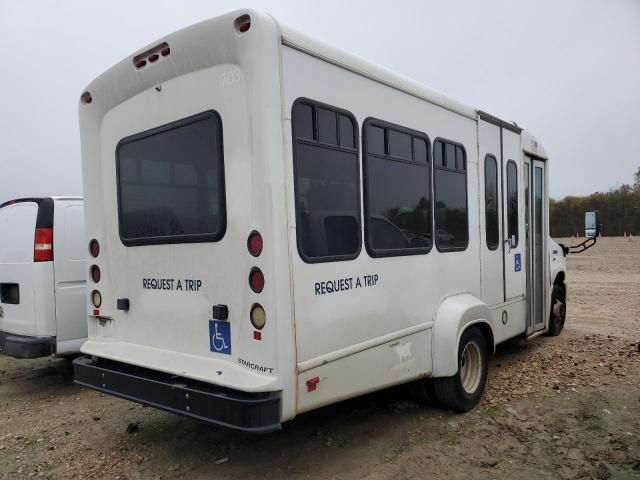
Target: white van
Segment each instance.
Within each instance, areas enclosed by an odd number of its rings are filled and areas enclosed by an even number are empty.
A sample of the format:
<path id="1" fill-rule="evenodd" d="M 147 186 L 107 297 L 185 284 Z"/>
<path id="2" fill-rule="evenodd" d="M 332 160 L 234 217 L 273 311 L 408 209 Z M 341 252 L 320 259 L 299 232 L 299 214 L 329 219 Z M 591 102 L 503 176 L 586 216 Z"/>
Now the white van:
<path id="1" fill-rule="evenodd" d="M 513 337 L 560 333 L 565 318 L 565 251 L 548 237 L 548 156 L 541 144 L 521 127 L 460 103 L 419 84 L 277 23 L 270 15 L 244 10 L 202 22 L 170 35 L 128 57 L 92 82 L 79 98 L 87 243 L 93 253 L 91 268 L 101 270 L 101 280 L 89 289 L 89 338 L 75 362 L 75 382 L 103 392 L 233 428 L 257 432 L 271 431 L 300 413 L 367 392 L 413 381 L 426 398 L 432 389 L 443 405 L 465 412 L 477 404 L 485 387 L 488 359 L 497 344 Z M 422 62 L 429 58 L 417 49 Z"/>
<path id="2" fill-rule="evenodd" d="M 34 358 L 53 354 L 61 356 L 77 354 L 87 336 L 85 262 L 83 206 L 82 197 L 49 197 L 12 200 L 0 205 L 0 353 L 17 358 Z"/>

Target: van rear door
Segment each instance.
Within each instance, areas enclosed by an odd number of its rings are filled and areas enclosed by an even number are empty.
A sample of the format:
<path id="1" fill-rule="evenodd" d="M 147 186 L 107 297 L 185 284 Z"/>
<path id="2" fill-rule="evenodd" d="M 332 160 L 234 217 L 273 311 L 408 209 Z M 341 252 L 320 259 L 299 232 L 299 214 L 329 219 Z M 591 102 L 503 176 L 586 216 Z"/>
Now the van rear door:
<path id="1" fill-rule="evenodd" d="M 29 336 L 55 336 L 55 327 L 53 279 L 53 266 L 51 261 L 34 262 L 36 228 L 40 226 L 52 228 L 53 212 L 53 201 L 49 199 L 30 199 L 13 201 L 0 206 L 0 231 L 2 236 L 0 244 L 0 326 L 0 332 Z M 44 244 L 38 248 L 49 248 Z"/>
<path id="2" fill-rule="evenodd" d="M 78 352 L 87 335 L 86 294 L 86 261 L 87 251 L 85 246 L 84 235 L 83 202 L 79 199 L 55 200 L 54 235 L 54 255 L 56 311 L 57 328 L 56 333 L 56 353 L 60 355 Z"/>

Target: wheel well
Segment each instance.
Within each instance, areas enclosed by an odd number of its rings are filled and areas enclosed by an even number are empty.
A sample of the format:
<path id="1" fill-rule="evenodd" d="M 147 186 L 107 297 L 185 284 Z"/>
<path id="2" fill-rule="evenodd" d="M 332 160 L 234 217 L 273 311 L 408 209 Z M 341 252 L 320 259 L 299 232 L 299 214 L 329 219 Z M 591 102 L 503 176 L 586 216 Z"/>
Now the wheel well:
<path id="1" fill-rule="evenodd" d="M 495 351 L 494 338 L 493 332 L 489 324 L 484 322 L 480 322 L 471 325 L 466 328 L 476 327 L 480 330 L 484 337 L 487 345 L 487 353 L 489 357 L 493 356 Z"/>

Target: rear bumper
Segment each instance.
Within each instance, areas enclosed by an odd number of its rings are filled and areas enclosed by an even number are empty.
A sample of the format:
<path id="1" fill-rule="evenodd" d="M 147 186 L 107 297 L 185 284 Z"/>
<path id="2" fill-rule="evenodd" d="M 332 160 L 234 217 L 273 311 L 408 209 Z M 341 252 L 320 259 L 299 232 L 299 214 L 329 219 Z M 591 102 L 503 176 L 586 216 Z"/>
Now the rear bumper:
<path id="1" fill-rule="evenodd" d="M 281 392 L 248 393 L 217 386 L 119 362 L 82 356 L 73 361 L 74 369 L 75 383 L 102 392 L 170 412 L 190 417 L 237 430 L 256 433 L 266 433 L 279 430 L 281 426 Z"/>
<path id="2" fill-rule="evenodd" d="M 56 341 L 55 337 L 37 337 L 14 334 L 0 331 L 0 354 L 22 359 L 27 358 L 35 358 L 49 356 L 55 353 L 55 347 Z"/>

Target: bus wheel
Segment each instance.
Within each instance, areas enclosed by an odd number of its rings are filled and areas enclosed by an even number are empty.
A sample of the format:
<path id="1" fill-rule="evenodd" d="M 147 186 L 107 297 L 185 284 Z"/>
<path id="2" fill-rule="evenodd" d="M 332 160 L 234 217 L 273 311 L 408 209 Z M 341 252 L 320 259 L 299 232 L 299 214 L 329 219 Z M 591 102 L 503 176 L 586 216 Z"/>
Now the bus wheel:
<path id="1" fill-rule="evenodd" d="M 548 335 L 553 336 L 559 335 L 563 329 L 566 316 L 566 296 L 564 288 L 560 285 L 554 285 L 553 287 L 551 299 L 551 310 L 550 314 Z"/>
<path id="2" fill-rule="evenodd" d="M 486 383 L 488 364 L 487 341 L 478 327 L 470 327 L 463 333 L 458 350 L 458 371 L 454 376 L 445 378 L 437 378 L 434 383 L 436 396 L 443 406 L 459 412 L 467 412 L 478 404 L 484 391 Z"/>

